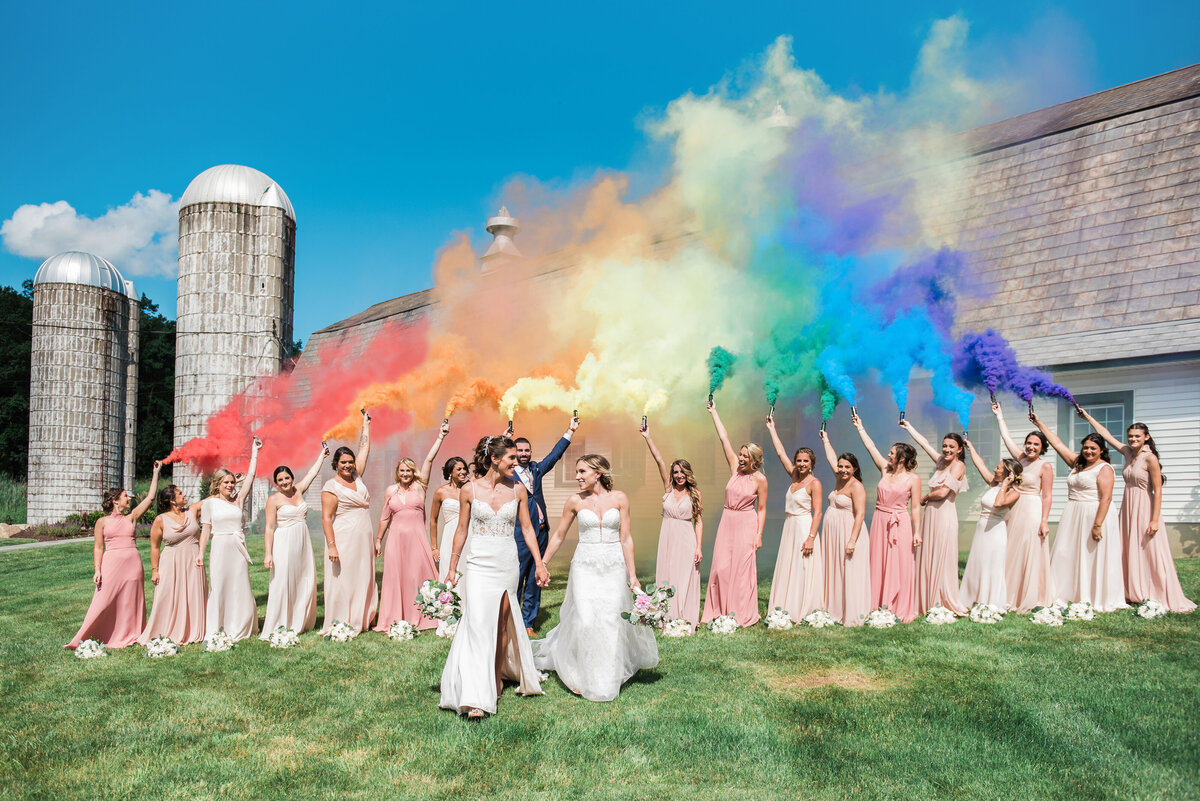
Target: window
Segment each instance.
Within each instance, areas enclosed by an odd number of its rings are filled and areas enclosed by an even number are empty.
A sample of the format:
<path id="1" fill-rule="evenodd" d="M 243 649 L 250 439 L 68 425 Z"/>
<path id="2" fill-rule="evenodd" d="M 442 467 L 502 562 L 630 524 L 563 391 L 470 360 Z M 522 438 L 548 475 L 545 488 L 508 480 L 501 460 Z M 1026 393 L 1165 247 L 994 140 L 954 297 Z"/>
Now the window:
<path id="1" fill-rule="evenodd" d="M 1133 420 L 1133 391 L 1118 391 L 1076 396 L 1076 402 L 1118 439 L 1123 439 L 1127 427 Z M 1077 415 L 1069 403 L 1060 401 L 1058 415 L 1058 433 L 1069 448 L 1077 451 L 1084 436 L 1092 432 L 1091 426 Z M 1124 456 L 1109 446 L 1109 453 L 1115 472 L 1120 473 L 1124 465 Z M 1071 470 L 1058 459 L 1060 476 Z"/>
<path id="2" fill-rule="evenodd" d="M 1009 454 L 1000 441 L 998 426 L 994 417 L 989 412 L 986 417 L 982 415 L 974 415 L 965 438 L 969 439 L 984 462 L 990 467 L 994 465 L 1002 458 L 1007 458 Z M 964 454 L 964 458 L 970 468 L 970 454 Z M 940 447 L 940 442 L 936 444 Z"/>

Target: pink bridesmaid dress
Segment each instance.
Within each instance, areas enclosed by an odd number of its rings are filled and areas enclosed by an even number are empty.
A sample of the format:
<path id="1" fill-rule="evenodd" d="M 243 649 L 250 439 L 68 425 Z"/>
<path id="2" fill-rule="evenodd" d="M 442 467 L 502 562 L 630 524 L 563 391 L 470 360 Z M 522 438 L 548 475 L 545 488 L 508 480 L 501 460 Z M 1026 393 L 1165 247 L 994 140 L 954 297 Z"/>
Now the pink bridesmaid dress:
<path id="1" fill-rule="evenodd" d="M 869 548 L 864 545 L 861 534 L 852 557 L 847 558 L 845 551 L 853 533 L 854 517 L 851 496 L 833 491 L 828 495 L 829 503 L 824 514 L 820 539 L 824 555 L 824 568 L 826 609 L 832 618 L 845 626 L 860 626 L 871 610 L 871 573 L 869 563 Z"/>
<path id="2" fill-rule="evenodd" d="M 332 527 L 339 560 L 336 564 L 330 560 L 327 545 L 324 554 L 324 617 L 321 634 L 328 634 L 335 622 L 344 622 L 358 632 L 369 628 L 377 612 L 378 598 L 376 580 L 374 542 L 370 512 L 370 494 L 361 478 L 356 478 L 354 490 L 346 487 L 335 478 L 330 478 L 322 488 L 322 492 L 334 495 L 337 501 Z"/>
<path id="3" fill-rule="evenodd" d="M 1185 596 L 1180 584 L 1166 533 L 1161 529 L 1153 536 L 1146 535 L 1153 507 L 1150 491 L 1150 476 L 1146 464 L 1147 448 L 1143 450 L 1123 468 L 1124 489 L 1120 513 L 1120 528 L 1123 546 L 1123 560 L 1125 591 L 1127 600 L 1138 605 L 1147 599 L 1159 602 L 1173 612 L 1192 612 L 1197 605 Z"/>
<path id="4" fill-rule="evenodd" d="M 179 525 L 167 514 L 160 515 L 163 535 L 159 560 L 159 583 L 154 590 L 154 600 L 148 621 L 138 642 L 148 644 L 152 638 L 164 636 L 181 645 L 203 641 L 206 633 L 205 624 L 207 597 L 207 585 L 204 568 L 195 565 L 199 552 L 200 526 L 190 509 L 186 509 L 184 523 Z"/>
<path id="5" fill-rule="evenodd" d="M 439 621 L 422 616 L 413 604 L 423 581 L 438 578 L 427 533 L 424 492 L 413 487 L 407 492 L 396 490 L 389 496 L 382 513 L 381 522 L 387 524 L 384 548 L 384 566 L 378 614 L 375 631 L 386 632 L 392 623 L 398 620 L 405 620 L 420 629 L 435 629 Z"/>
<path id="6" fill-rule="evenodd" d="M 935 472 L 928 485 L 931 491 L 939 487 L 946 487 L 950 492 L 946 498 L 925 504 L 921 519 L 921 545 L 916 548 L 915 589 L 916 615 L 924 616 L 931 608 L 941 606 L 961 616 L 968 613 L 959 596 L 958 560 L 959 554 L 959 535 L 956 496 L 969 488 L 966 478 L 956 479 L 946 469 Z"/>
<path id="7" fill-rule="evenodd" d="M 760 620 L 757 591 L 756 543 L 758 538 L 755 482 L 753 474 L 735 473 L 728 481 L 725 490 L 725 502 L 713 548 L 713 557 L 701 623 L 707 623 L 722 615 L 733 614 L 741 627 L 753 626 Z"/>
<path id="8" fill-rule="evenodd" d="M 769 609 L 783 608 L 797 623 L 815 610 L 825 608 L 825 590 L 824 561 L 820 536 L 815 538 L 812 551 L 807 557 L 803 552 L 803 544 L 808 539 L 812 524 L 813 498 L 807 486 L 787 491 L 785 498 L 785 520 L 781 534 L 779 550 L 768 603 Z"/>
<path id="9" fill-rule="evenodd" d="M 1055 601 L 1050 556 L 1049 537 L 1043 538 L 1038 534 L 1042 517 L 1042 502 L 1041 478 L 1044 462 L 1040 457 L 1023 466 L 1023 481 L 1017 488 L 1019 496 L 1007 516 L 1007 540 L 1005 566 L 1008 608 L 1023 614 L 1031 612 L 1037 607 L 1050 606 Z"/>
<path id="10" fill-rule="evenodd" d="M 1057 602 L 1089 602 L 1098 613 L 1127 608 L 1122 575 L 1120 529 L 1111 505 L 1101 524 L 1101 541 L 1092 540 L 1091 531 L 1100 500 L 1097 477 L 1102 470 L 1113 470 L 1109 463 L 1101 461 L 1089 468 L 1072 470 L 1067 479 L 1068 499 L 1057 529 L 1051 559 L 1054 588 Z"/>
<path id="11" fill-rule="evenodd" d="M 658 553 L 656 565 L 656 585 L 670 584 L 675 590 L 675 594 L 668 602 L 670 619 L 684 619 L 694 627 L 700 617 L 700 587 L 701 581 L 699 567 L 695 562 L 696 536 L 692 520 L 693 507 L 690 496 L 686 492 L 680 497 L 672 490 L 664 494 L 662 505 L 662 522 L 658 544 Z"/>
<path id="12" fill-rule="evenodd" d="M 887 607 L 901 622 L 910 622 L 915 618 L 913 592 L 914 576 L 913 534 L 908 503 L 919 503 L 919 499 L 912 499 L 909 482 L 884 475 L 877 487 L 877 499 L 869 533 L 870 545 L 871 608 Z"/>
<path id="13" fill-rule="evenodd" d="M 95 591 L 81 627 L 73 639 L 64 647 L 73 650 L 84 640 L 95 639 L 109 649 L 119 649 L 135 643 L 145 627 L 144 572 L 142 561 L 134 540 L 135 526 L 123 515 L 115 511 L 107 517 L 103 535 L 104 549 L 101 561 L 101 582 Z"/>

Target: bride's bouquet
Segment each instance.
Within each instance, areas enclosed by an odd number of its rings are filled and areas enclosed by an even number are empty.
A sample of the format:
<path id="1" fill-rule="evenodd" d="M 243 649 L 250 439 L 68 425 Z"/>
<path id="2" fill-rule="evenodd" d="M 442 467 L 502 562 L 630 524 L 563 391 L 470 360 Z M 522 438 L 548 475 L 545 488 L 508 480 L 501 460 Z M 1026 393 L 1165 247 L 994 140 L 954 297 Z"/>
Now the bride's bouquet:
<path id="1" fill-rule="evenodd" d="M 633 604 L 630 610 L 621 612 L 621 617 L 634 625 L 643 625 L 659 628 L 666 624 L 668 617 L 668 600 L 676 594 L 674 588 L 670 585 L 663 585 L 659 586 L 652 583 L 641 589 L 633 589 Z"/>
<path id="2" fill-rule="evenodd" d="M 452 587 L 445 583 L 431 579 L 425 581 L 421 586 L 414 604 L 423 617 L 435 620 L 453 622 L 457 621 L 461 615 L 461 598 L 456 587 Z"/>

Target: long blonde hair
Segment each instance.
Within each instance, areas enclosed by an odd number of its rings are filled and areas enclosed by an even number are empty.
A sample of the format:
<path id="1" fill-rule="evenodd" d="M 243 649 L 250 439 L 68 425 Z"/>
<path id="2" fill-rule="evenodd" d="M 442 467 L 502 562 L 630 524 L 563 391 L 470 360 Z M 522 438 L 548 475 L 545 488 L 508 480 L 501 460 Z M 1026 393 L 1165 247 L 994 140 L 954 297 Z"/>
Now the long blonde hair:
<path id="1" fill-rule="evenodd" d="M 235 490 L 236 488 L 236 475 L 227 469 L 222 467 L 216 470 L 212 475 L 209 481 L 208 490 L 208 497 L 218 496 L 219 492 L 219 486 L 225 477 L 230 476 L 235 476 Z"/>
<path id="2" fill-rule="evenodd" d="M 692 522 L 694 523 L 702 516 L 702 503 L 697 481 L 690 463 L 684 459 L 678 459 L 671 463 L 671 486 L 674 490 L 673 472 L 676 465 L 680 468 L 684 476 L 685 482 L 685 488 L 691 500 L 692 512 Z"/>
<path id="3" fill-rule="evenodd" d="M 423 490 L 427 490 L 427 482 L 420 474 L 414 460 L 408 457 L 405 457 L 398 460 L 394 472 L 394 481 L 398 486 L 400 482 L 399 475 L 399 468 L 402 466 L 407 466 L 412 470 L 414 477 L 414 483 L 418 484 Z"/>

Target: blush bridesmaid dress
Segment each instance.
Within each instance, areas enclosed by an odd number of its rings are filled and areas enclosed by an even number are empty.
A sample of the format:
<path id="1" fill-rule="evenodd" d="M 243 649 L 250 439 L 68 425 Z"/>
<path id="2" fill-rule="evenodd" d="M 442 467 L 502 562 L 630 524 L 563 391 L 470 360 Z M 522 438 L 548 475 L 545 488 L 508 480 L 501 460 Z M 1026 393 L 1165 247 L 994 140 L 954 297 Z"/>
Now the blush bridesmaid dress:
<path id="1" fill-rule="evenodd" d="M 916 615 L 923 616 L 932 608 L 941 606 L 960 616 L 966 615 L 968 610 L 959 599 L 958 559 L 959 555 L 959 536 L 956 497 L 968 489 L 967 478 L 955 479 L 946 468 L 935 472 L 929 483 L 930 490 L 945 486 L 951 492 L 946 498 L 929 502 L 924 506 L 921 521 L 922 544 L 916 548 L 915 587 Z"/>
<path id="2" fill-rule="evenodd" d="M 103 533 L 104 551 L 101 560 L 101 580 L 95 591 L 81 627 L 73 639 L 64 647 L 73 650 L 84 640 L 95 639 L 109 649 L 119 649 L 135 643 L 145 627 L 144 568 L 134 540 L 135 530 L 133 523 L 117 511 L 107 517 Z"/>
<path id="3" fill-rule="evenodd" d="M 191 510 L 186 508 L 184 523 L 179 525 L 167 514 L 159 515 L 162 522 L 162 544 L 159 560 L 159 582 L 154 591 L 154 600 L 149 619 L 139 640 L 145 646 L 155 637 L 164 636 L 181 645 L 203 641 L 206 634 L 205 621 L 207 598 L 207 585 L 204 568 L 195 564 L 199 551 L 200 526 Z"/>
<path id="4" fill-rule="evenodd" d="M 421 615 L 414 604 L 419 588 L 424 581 L 437 579 L 437 572 L 428 538 L 425 513 L 425 493 L 414 485 L 407 492 L 397 489 L 391 493 L 384 505 L 380 523 L 387 524 L 384 549 L 384 566 L 377 621 L 374 631 L 386 632 L 394 621 L 404 620 L 423 630 L 436 628 L 438 621 Z"/>
<path id="5" fill-rule="evenodd" d="M 1144 449 L 1133 459 L 1128 461 L 1123 470 L 1124 488 L 1119 518 L 1123 547 L 1123 565 L 1126 599 L 1132 603 L 1139 604 L 1148 599 L 1162 603 L 1169 611 L 1186 613 L 1196 610 L 1196 604 L 1185 596 L 1180 584 L 1166 533 L 1161 529 L 1153 536 L 1146 535 L 1153 507 L 1150 491 L 1150 475 L 1146 465 L 1148 450 Z"/>
<path id="6" fill-rule="evenodd" d="M 871 610 L 871 573 L 869 561 L 869 549 L 860 534 L 852 557 L 846 558 L 846 548 L 853 534 L 854 516 L 851 497 L 834 490 L 828 496 L 829 502 L 822 521 L 821 544 L 824 553 L 826 609 L 833 619 L 845 626 L 860 626 Z"/>
<path id="7" fill-rule="evenodd" d="M 700 567 L 695 563 L 696 535 L 692 519 L 693 508 L 690 496 L 686 492 L 680 497 L 672 490 L 664 494 L 662 502 L 662 522 L 660 530 L 656 568 L 656 584 L 660 586 L 670 584 L 675 590 L 675 595 L 668 600 L 669 618 L 686 620 L 694 628 L 700 617 Z"/>
<path id="8" fill-rule="evenodd" d="M 886 607 L 902 622 L 911 622 L 915 617 L 913 593 L 915 563 L 913 549 L 913 534 L 909 505 L 920 501 L 911 497 L 911 488 L 909 482 L 884 475 L 877 487 L 877 498 L 869 533 L 870 547 L 871 599 L 872 608 Z"/>
<path id="9" fill-rule="evenodd" d="M 740 627 L 754 626 L 760 619 L 757 590 L 756 543 L 758 537 L 755 482 L 753 474 L 744 474 L 739 472 L 730 477 L 725 489 L 725 502 L 713 548 L 713 557 L 701 623 L 707 623 L 722 615 L 733 614 Z"/>
<path id="10" fill-rule="evenodd" d="M 377 611 L 378 597 L 375 573 L 375 555 L 370 508 L 370 495 L 361 478 L 356 478 L 354 490 L 344 486 L 336 479 L 330 479 L 322 486 L 322 493 L 332 493 L 338 501 L 332 525 L 339 561 L 335 564 L 329 559 L 328 546 L 325 550 L 324 571 L 325 612 L 321 633 L 327 635 L 335 622 L 344 622 L 358 633 L 370 627 Z"/>

